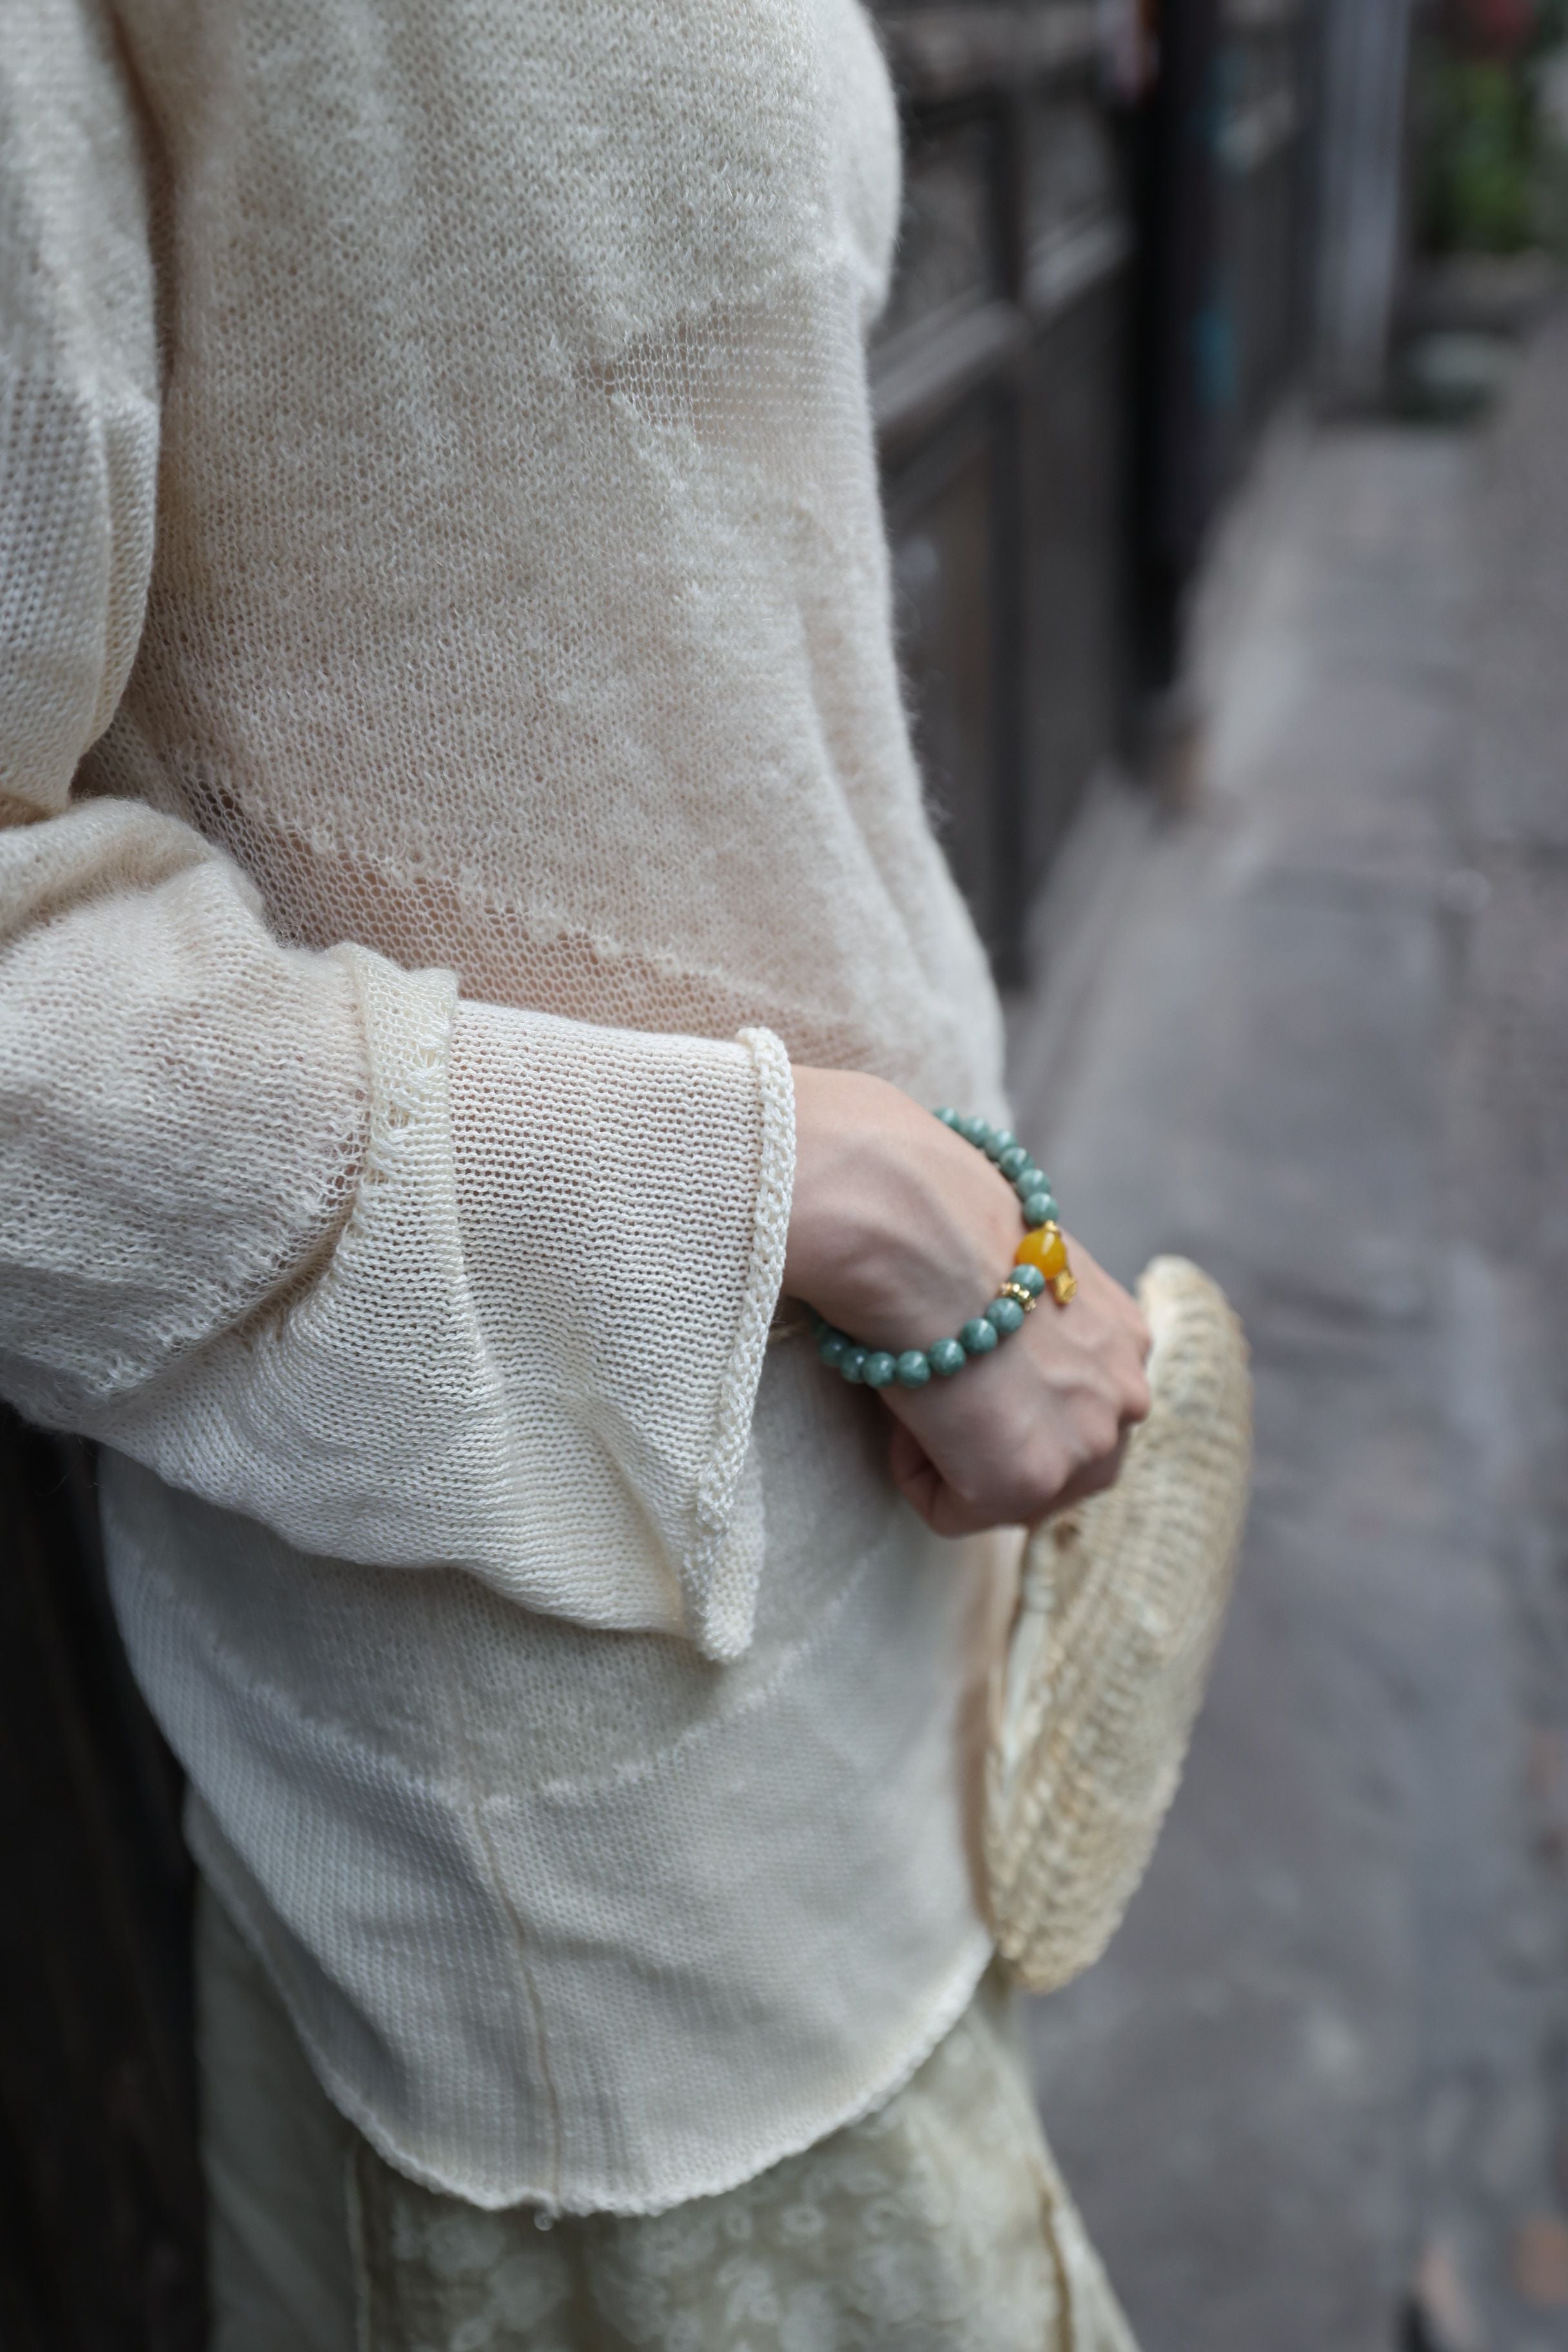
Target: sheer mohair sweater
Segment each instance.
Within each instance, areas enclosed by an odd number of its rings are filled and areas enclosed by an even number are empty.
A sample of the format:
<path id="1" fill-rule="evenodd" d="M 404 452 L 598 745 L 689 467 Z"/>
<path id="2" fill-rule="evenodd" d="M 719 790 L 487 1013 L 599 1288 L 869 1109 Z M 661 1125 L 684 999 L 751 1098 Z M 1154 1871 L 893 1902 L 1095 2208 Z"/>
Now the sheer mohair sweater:
<path id="1" fill-rule="evenodd" d="M 850 0 L 0 0 L 0 1389 L 36 1419 L 100 1438 L 113 1592 L 139 1678 L 191 1777 L 196 1851 L 274 1976 L 331 2095 L 397 2165 L 479 2202 L 645 2210 L 735 2181 L 870 2105 L 907 2074 L 966 2000 L 988 1948 L 969 1873 L 964 1752 L 989 1559 L 927 1537 L 888 1485 L 880 1407 L 767 1331 L 779 1287 L 794 1160 L 790 1059 L 877 1070 L 928 1101 L 998 1104 L 998 1019 L 981 954 L 925 823 L 895 672 L 862 340 L 886 280 L 897 206 L 896 121 L 879 54 Z"/>

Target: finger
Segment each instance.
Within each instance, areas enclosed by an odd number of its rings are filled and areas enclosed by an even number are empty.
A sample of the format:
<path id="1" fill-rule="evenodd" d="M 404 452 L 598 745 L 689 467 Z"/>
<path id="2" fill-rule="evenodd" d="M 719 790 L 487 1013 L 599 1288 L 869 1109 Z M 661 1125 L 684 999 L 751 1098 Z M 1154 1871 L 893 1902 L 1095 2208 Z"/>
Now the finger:
<path id="1" fill-rule="evenodd" d="M 894 1421 L 889 1446 L 889 1471 L 897 1488 L 929 1525 L 933 1524 L 932 1514 L 943 1481 L 911 1431 L 901 1422 Z"/>
<path id="2" fill-rule="evenodd" d="M 1115 1449 L 1082 1467 L 1069 1478 L 1050 1505 L 1051 1512 L 1069 1507 L 1113 1486 L 1121 1474 L 1126 1453 L 1126 1436 L 1125 1432 Z"/>
<path id="3" fill-rule="evenodd" d="M 996 1509 L 981 1509 L 968 1501 L 940 1478 L 927 1515 L 927 1522 L 936 1533 L 944 1538 L 957 1539 L 989 1530 L 998 1525 L 1007 1523 Z"/>
<path id="4" fill-rule="evenodd" d="M 948 1538 L 958 1538 L 980 1532 L 995 1524 L 995 1515 L 976 1507 L 949 1485 L 903 1423 L 895 1423 L 895 1433 L 889 1447 L 889 1470 L 897 1487 L 932 1531 Z"/>

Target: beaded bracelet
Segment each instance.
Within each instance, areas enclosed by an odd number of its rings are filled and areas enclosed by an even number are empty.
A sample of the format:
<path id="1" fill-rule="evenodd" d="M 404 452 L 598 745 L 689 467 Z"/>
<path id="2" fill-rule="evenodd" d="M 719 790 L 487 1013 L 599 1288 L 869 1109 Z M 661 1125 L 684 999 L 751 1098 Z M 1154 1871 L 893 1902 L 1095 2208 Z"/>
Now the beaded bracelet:
<path id="1" fill-rule="evenodd" d="M 933 1376 L 952 1378 L 973 1358 L 988 1354 L 1018 1328 L 1047 1286 L 1058 1306 L 1066 1306 L 1077 1292 L 1048 1180 L 1009 1130 L 993 1129 L 984 1119 L 943 1107 L 933 1114 L 947 1127 L 986 1154 L 1010 1181 L 1019 1199 L 1026 1229 L 1007 1277 L 983 1313 L 965 1323 L 956 1337 L 939 1339 L 928 1349 L 893 1352 L 865 1348 L 816 1315 L 812 1318 L 819 1357 L 849 1381 L 880 1389 L 897 1383 L 910 1390 L 924 1387 Z"/>

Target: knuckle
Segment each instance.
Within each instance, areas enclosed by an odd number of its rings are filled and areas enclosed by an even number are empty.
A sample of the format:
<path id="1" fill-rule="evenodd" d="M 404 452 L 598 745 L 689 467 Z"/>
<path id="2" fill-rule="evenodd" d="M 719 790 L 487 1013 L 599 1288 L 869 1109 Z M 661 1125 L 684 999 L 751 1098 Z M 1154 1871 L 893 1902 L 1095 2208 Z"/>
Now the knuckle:
<path id="1" fill-rule="evenodd" d="M 1049 1509 L 1071 1475 L 1074 1465 L 1065 1448 L 1051 1444 L 1039 1448 L 1031 1460 L 1019 1494 L 1020 1518 L 1026 1523 L 1037 1518 Z"/>
<path id="2" fill-rule="evenodd" d="M 1083 1474 L 1079 1482 L 1080 1491 L 1087 1495 L 1103 1492 L 1115 1484 L 1120 1472 L 1121 1464 L 1119 1455 L 1113 1454 L 1090 1465 Z"/>
<path id="3" fill-rule="evenodd" d="M 1121 1427 L 1119 1416 L 1109 1402 L 1097 1399 L 1085 1412 L 1080 1426 L 1081 1460 L 1086 1467 L 1093 1465 L 1114 1454 L 1121 1442 Z"/>

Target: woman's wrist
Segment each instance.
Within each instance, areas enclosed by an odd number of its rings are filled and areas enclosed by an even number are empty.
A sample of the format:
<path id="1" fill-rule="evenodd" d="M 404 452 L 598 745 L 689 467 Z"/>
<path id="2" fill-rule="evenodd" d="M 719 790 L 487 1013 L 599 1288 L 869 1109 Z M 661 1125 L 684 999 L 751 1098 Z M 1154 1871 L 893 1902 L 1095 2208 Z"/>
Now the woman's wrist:
<path id="1" fill-rule="evenodd" d="M 897 1351 L 921 1347 L 971 1318 L 1005 1276 L 1021 1232 L 1018 1202 L 1005 1178 L 972 1145 L 934 1120 L 928 1110 L 885 1081 L 859 1074 L 796 1067 L 796 1181 L 784 1269 L 784 1289 L 870 1345 Z"/>
<path id="2" fill-rule="evenodd" d="M 822 1360 L 849 1382 L 881 1390 L 896 1384 L 913 1391 L 956 1376 L 970 1362 L 991 1354 L 1022 1328 L 1047 1292 L 1058 1308 L 1070 1304 L 1077 1288 L 1048 1178 L 1008 1129 L 995 1129 L 979 1116 L 941 1107 L 934 1119 L 984 1155 L 1010 1183 L 1022 1210 L 1023 1226 L 1013 1259 L 990 1299 L 958 1328 L 925 1344 L 894 1350 L 866 1345 L 820 1315 L 812 1314 L 817 1349 Z"/>
<path id="3" fill-rule="evenodd" d="M 1031 1521 L 1113 1477 L 1124 1428 L 1147 1412 L 1146 1332 L 1132 1299 L 1074 1244 L 1079 1295 L 1061 1311 L 1037 1309 L 1012 1339 L 958 1376 L 901 1386 L 896 1359 L 960 1331 L 1006 1276 L 1025 1230 L 1018 1194 L 985 1154 L 896 1088 L 865 1076 L 796 1069 L 797 1175 L 785 1264 L 785 1288 L 857 1344 L 896 1360 L 882 1396 L 895 1421 L 889 1462 L 897 1485 L 929 1524 L 944 1536 Z"/>

